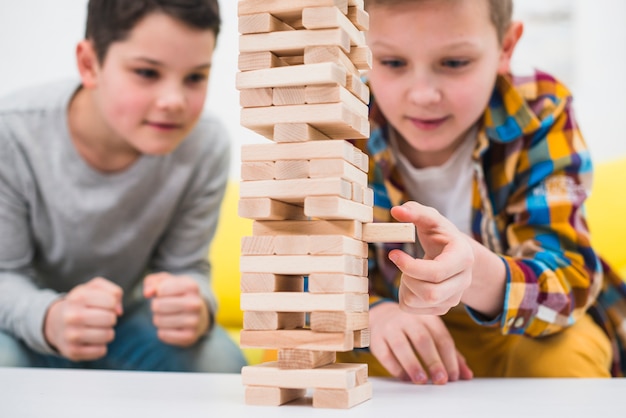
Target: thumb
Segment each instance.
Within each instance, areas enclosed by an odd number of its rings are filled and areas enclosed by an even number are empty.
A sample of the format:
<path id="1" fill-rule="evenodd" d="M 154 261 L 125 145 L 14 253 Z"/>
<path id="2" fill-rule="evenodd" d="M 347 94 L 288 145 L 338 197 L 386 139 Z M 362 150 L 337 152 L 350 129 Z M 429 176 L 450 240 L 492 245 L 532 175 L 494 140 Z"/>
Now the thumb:
<path id="1" fill-rule="evenodd" d="M 157 296 L 159 288 L 161 284 L 165 279 L 166 275 L 162 273 L 157 273 L 148 275 L 144 278 L 143 289 L 143 294 L 145 298 L 152 298 Z"/>
<path id="2" fill-rule="evenodd" d="M 400 206 L 396 206 L 391 209 L 391 214 L 397 221 L 406 223 L 409 222 L 414 224 L 418 230 L 427 230 L 438 229 L 445 225 L 448 225 L 449 221 L 435 209 L 427 206 L 425 206 L 413 201 L 408 201 Z"/>

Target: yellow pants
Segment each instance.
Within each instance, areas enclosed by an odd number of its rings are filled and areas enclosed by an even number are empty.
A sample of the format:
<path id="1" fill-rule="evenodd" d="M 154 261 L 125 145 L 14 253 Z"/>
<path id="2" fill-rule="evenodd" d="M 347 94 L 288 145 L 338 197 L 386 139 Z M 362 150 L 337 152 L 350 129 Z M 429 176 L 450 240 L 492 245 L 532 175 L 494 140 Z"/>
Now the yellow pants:
<path id="1" fill-rule="evenodd" d="M 457 307 L 443 317 L 459 351 L 464 355 L 475 377 L 610 377 L 610 366 L 612 358 L 612 352 L 609 339 L 591 317 L 585 314 L 576 324 L 556 334 L 540 338 L 532 338 L 516 335 L 502 335 L 499 328 L 490 328 L 478 325 L 469 317 L 464 308 Z M 345 362 L 368 363 L 370 376 L 390 376 L 370 352 L 354 351 L 346 353 L 337 353 L 337 362 Z"/>

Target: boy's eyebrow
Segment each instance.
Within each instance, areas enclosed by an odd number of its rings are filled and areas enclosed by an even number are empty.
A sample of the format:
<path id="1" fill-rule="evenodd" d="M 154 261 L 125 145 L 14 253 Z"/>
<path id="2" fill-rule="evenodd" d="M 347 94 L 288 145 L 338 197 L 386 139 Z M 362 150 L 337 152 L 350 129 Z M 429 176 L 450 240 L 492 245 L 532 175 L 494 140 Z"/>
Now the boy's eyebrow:
<path id="1" fill-rule="evenodd" d="M 161 62 L 150 58 L 144 57 L 136 57 L 131 60 L 138 61 L 142 61 L 148 64 L 155 66 L 161 66 L 165 65 Z M 198 70 L 211 68 L 212 64 L 211 62 L 207 62 L 194 67 L 192 68 Z"/>

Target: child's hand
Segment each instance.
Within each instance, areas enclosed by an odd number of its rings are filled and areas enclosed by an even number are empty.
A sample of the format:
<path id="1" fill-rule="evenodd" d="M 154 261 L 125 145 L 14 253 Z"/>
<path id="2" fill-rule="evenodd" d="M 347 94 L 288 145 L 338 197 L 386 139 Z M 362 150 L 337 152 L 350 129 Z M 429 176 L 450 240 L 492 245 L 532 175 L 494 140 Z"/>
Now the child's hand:
<path id="1" fill-rule="evenodd" d="M 392 375 L 403 380 L 409 380 L 418 384 L 425 384 L 429 379 L 435 384 L 442 384 L 460 379 L 467 380 L 472 378 L 473 374 L 462 355 L 457 351 L 453 340 L 441 318 L 430 315 L 415 315 L 402 311 L 397 303 L 387 302 L 373 307 L 370 311 L 370 326 L 371 334 L 370 349 L 372 353 L 386 370 Z"/>
<path id="2" fill-rule="evenodd" d="M 443 315 L 451 308 L 459 304 L 464 293 L 472 283 L 472 272 L 474 261 L 474 253 L 468 237 L 462 233 L 449 221 L 435 210 L 414 202 L 409 202 L 391 209 L 392 216 L 401 222 L 412 222 L 416 227 L 418 239 L 425 252 L 425 259 L 416 259 L 399 250 L 394 250 L 389 253 L 390 260 L 395 263 L 402 272 L 402 279 L 399 289 L 399 302 L 402 309 L 412 313 L 439 315 Z"/>
<path id="3" fill-rule="evenodd" d="M 107 351 L 107 344 L 114 339 L 114 327 L 117 321 L 117 317 L 122 314 L 122 289 L 117 285 L 103 278 L 95 278 L 88 282 L 75 287 L 63 298 L 53 303 L 48 310 L 44 323 L 44 335 L 49 344 L 58 350 L 61 355 L 73 361 L 85 361 L 98 359 L 104 357 Z"/>
<path id="4" fill-rule="evenodd" d="M 163 342 L 173 345 L 185 347 L 194 344 L 209 327 L 209 313 L 207 304 L 200 294 L 198 285 L 192 278 L 185 276 L 175 276 L 168 273 L 157 273 L 146 276 L 144 280 L 144 297 L 152 298 L 151 307 L 153 314 L 153 322 L 158 330 L 158 336 Z"/>

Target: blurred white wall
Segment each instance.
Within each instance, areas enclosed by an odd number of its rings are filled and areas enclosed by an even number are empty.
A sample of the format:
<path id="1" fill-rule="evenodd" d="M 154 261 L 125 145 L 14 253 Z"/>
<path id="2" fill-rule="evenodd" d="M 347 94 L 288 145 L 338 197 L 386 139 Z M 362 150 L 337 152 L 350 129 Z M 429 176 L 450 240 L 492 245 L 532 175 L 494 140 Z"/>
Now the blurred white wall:
<path id="1" fill-rule="evenodd" d="M 515 56 L 514 65 L 521 70 L 531 67 L 537 67 L 552 73 L 568 84 L 574 93 L 579 122 L 596 161 L 606 160 L 626 155 L 626 131 L 619 123 L 626 113 L 626 77 L 622 74 L 626 64 L 626 27 L 623 23 L 626 16 L 626 0 L 516 0 L 515 16 L 525 21 L 526 30 Z M 86 0 L 0 0 L 0 95 L 24 86 L 75 75 L 74 46 L 83 36 Z M 236 0 L 220 0 L 224 24 L 216 52 L 207 108 L 216 113 L 225 121 L 233 140 L 232 178 L 239 178 L 240 145 L 265 140 L 240 126 L 238 94 L 235 88 L 238 48 Z"/>

